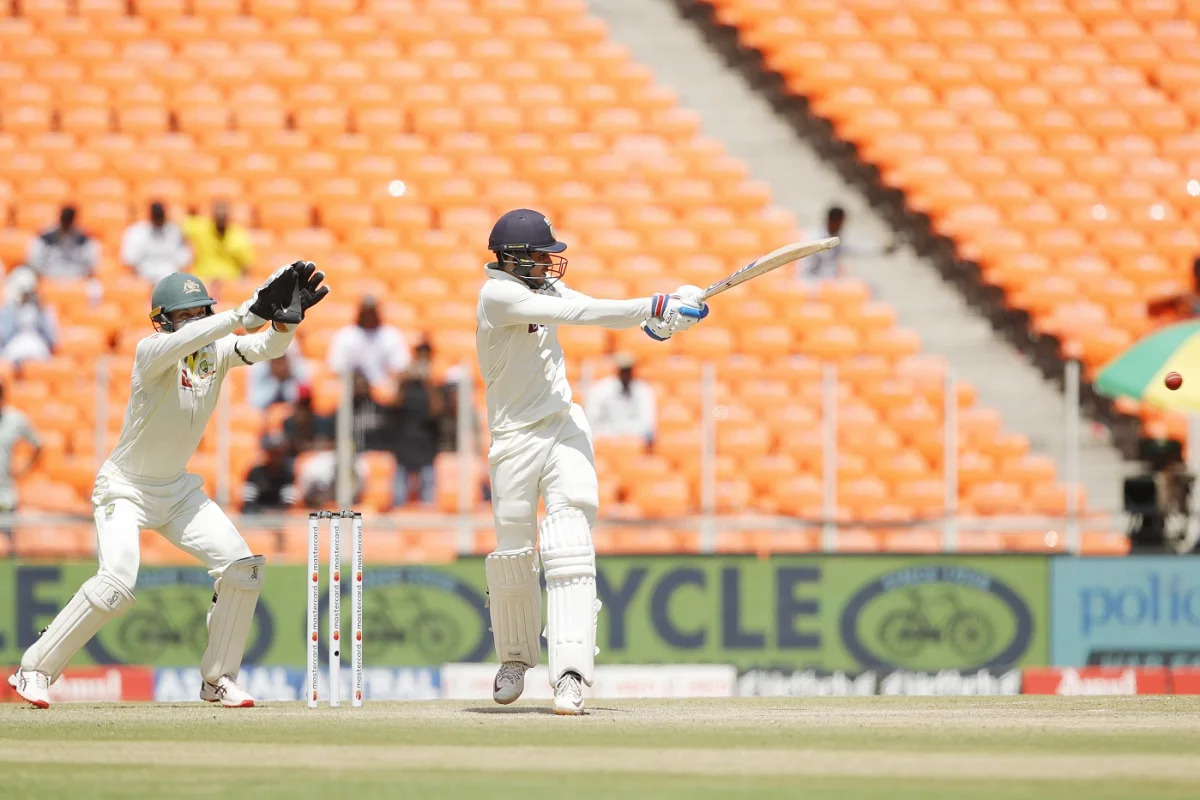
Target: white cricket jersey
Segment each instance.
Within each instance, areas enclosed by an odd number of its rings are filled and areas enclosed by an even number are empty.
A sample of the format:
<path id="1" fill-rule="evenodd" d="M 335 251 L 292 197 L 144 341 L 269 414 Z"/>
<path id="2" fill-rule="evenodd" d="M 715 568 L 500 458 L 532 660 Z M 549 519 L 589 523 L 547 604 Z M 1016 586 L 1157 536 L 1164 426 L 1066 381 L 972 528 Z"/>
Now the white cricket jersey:
<path id="1" fill-rule="evenodd" d="M 650 316 L 652 300 L 648 297 L 625 300 L 596 299 L 568 288 L 560 281 L 543 290 L 534 291 L 521 279 L 501 270 L 486 269 L 488 279 L 481 288 L 477 308 L 477 353 L 480 370 L 485 383 L 490 430 L 495 434 L 522 428 L 570 407 L 572 396 L 566 373 L 563 352 L 557 338 L 557 325 L 594 325 L 614 329 L 634 327 Z"/>
<path id="2" fill-rule="evenodd" d="M 218 399 L 222 381 L 230 368 L 280 357 L 293 338 L 293 331 L 276 332 L 271 325 L 257 333 L 240 336 L 233 333 L 241 323 L 235 312 L 228 311 L 192 321 L 175 333 L 156 333 L 138 342 L 131 380 L 131 391 L 119 440 L 108 461 L 128 476 L 164 482 L 182 473 L 199 443 Z"/>

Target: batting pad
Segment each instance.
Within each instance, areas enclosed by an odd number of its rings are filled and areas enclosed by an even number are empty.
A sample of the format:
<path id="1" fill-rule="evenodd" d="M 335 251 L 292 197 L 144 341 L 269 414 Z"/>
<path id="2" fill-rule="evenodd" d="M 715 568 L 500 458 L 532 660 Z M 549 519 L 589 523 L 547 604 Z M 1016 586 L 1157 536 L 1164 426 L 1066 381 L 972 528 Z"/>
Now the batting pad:
<path id="1" fill-rule="evenodd" d="M 541 550 L 547 585 L 548 609 L 547 642 L 550 680 L 553 685 L 567 671 L 577 672 L 589 687 L 593 682 L 597 617 L 599 608 L 596 591 L 595 553 L 591 538 L 590 527 L 583 512 L 575 508 L 566 508 L 550 514 L 541 525 Z"/>
<path id="2" fill-rule="evenodd" d="M 52 683 L 56 681 L 65 667 L 74 656 L 109 620 L 118 616 L 135 601 L 131 591 L 115 578 L 105 574 L 97 574 L 86 581 L 35 642 L 22 656 L 21 669 L 34 670 L 48 674 Z"/>
<path id="3" fill-rule="evenodd" d="M 485 558 L 485 571 L 488 589 L 491 624 L 497 656 L 501 662 L 516 661 L 532 667 L 537 666 L 540 658 L 541 590 L 538 575 L 539 568 L 538 555 L 532 547 L 514 551 L 494 552 Z"/>
<path id="4" fill-rule="evenodd" d="M 200 665 L 203 678 L 211 683 L 227 674 L 236 680 L 258 600 L 265 581 L 265 556 L 256 555 L 240 559 L 232 563 L 217 582 L 216 598 L 209 621 L 209 634 L 208 643 Z"/>

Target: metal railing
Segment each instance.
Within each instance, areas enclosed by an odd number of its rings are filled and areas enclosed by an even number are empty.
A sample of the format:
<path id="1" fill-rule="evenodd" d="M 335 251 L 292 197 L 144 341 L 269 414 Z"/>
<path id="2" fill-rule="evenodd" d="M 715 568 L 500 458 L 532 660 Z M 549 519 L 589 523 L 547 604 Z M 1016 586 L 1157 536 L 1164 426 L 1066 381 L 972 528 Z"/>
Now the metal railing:
<path id="1" fill-rule="evenodd" d="M 942 549 L 948 553 L 963 549 L 963 537 L 977 532 L 1004 531 L 1045 532 L 1048 548 L 1060 545 L 1070 552 L 1080 552 L 1084 521 L 1090 530 L 1124 533 L 1128 521 L 1124 514 L 1109 510 L 1085 515 L 1078 503 L 1080 456 L 1079 364 L 1071 360 L 1066 368 L 1063 424 L 1069 444 L 1060 481 L 1068 487 L 1066 513 L 1060 516 L 1013 514 L 979 517 L 964 516 L 959 510 L 958 439 L 958 385 L 952 374 L 945 375 L 941 480 L 944 484 L 944 512 L 932 517 L 899 521 L 838 521 L 839 422 L 838 371 L 835 364 L 825 365 L 821 377 L 822 498 L 819 520 L 747 510 L 736 513 L 718 513 L 717 460 L 719 456 L 718 366 L 710 361 L 702 366 L 699 397 L 701 438 L 698 505 L 693 513 L 670 518 L 608 520 L 602 516 L 596 535 L 613 528 L 647 527 L 697 531 L 700 552 L 716 552 L 722 533 L 738 531 L 815 531 L 821 551 L 836 552 L 840 533 L 847 528 L 872 530 L 939 529 Z M 457 507 L 452 513 L 421 508 L 373 515 L 371 530 L 445 531 L 461 555 L 475 551 L 475 533 L 492 529 L 491 514 L 480 505 L 478 476 L 486 465 L 481 443 L 475 441 L 473 422 L 477 409 L 473 380 L 459 383 L 457 439 Z M 230 402 L 228 386 L 214 415 L 217 469 L 215 498 L 243 527 L 278 528 L 299 524 L 291 513 L 240 515 L 232 508 L 233 482 L 244 477 L 232 474 Z M 352 379 L 345 377 L 336 418 L 337 506 L 354 507 L 354 448 Z M 97 367 L 96 400 L 96 467 L 108 452 L 108 395 L 109 365 L 103 359 Z M 0 529 L 43 525 L 92 524 L 83 508 L 78 515 L 47 514 L 28 511 L 0 516 Z M 600 362 L 584 363 L 583 378 L 576 387 L 579 399 L 586 395 Z M 1200 448 L 1188 448 L 1192 468 L 1200 459 Z M 1193 417 L 1191 433 L 1200 441 L 1200 423 Z M 669 402 L 687 402 L 675 396 Z"/>

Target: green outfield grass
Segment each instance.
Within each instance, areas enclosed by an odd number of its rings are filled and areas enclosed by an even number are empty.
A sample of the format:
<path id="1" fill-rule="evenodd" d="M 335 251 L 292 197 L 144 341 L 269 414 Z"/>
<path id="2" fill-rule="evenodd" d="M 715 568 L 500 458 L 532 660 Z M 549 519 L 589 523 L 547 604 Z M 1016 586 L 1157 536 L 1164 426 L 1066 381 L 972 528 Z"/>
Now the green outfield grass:
<path id="1" fill-rule="evenodd" d="M 1200 798 L 1200 697 L 1081 698 L 1004 698 L 874 698 L 797 700 L 595 701 L 587 718 L 554 717 L 539 703 L 502 708 L 482 702 L 386 703 L 310 711 L 297 704 L 271 704 L 252 710 L 223 710 L 197 704 L 59 705 L 45 712 L 14 705 L 0 706 L 0 781 L 5 798 L 72 798 L 248 797 L 262 800 L 308 798 L 566 798 L 769 798 L 1084 798 Z"/>

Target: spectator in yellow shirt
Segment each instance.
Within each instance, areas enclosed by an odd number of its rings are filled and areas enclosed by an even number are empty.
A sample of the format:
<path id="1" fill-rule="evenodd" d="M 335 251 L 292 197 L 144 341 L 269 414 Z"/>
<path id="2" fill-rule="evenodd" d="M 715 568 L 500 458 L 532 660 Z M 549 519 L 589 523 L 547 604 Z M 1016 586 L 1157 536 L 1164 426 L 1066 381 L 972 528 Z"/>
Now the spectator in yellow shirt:
<path id="1" fill-rule="evenodd" d="M 214 203 L 212 219 L 196 216 L 187 217 L 183 225 L 184 232 L 191 246 L 194 256 L 191 272 L 206 282 L 238 279 L 243 276 L 255 258 L 252 242 L 246 229 L 229 221 L 229 211 L 227 203 L 220 201 Z"/>

